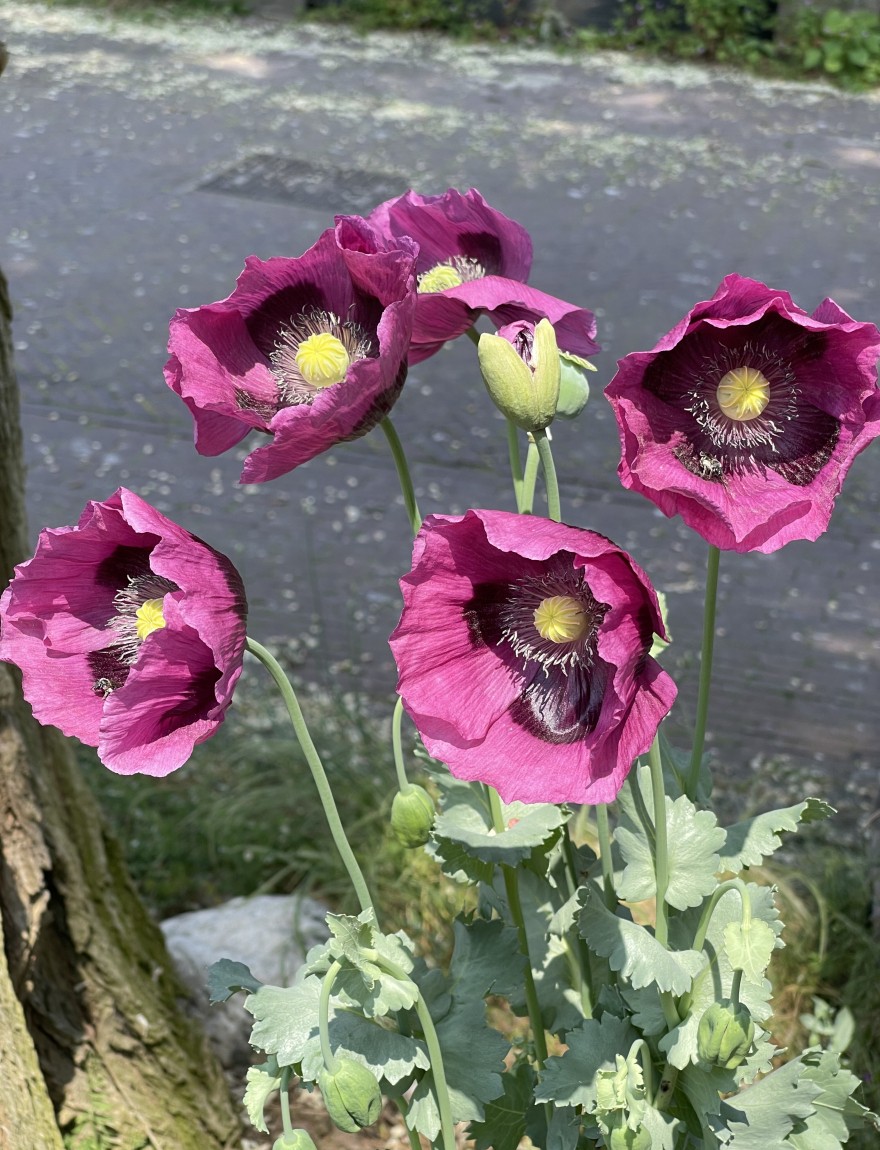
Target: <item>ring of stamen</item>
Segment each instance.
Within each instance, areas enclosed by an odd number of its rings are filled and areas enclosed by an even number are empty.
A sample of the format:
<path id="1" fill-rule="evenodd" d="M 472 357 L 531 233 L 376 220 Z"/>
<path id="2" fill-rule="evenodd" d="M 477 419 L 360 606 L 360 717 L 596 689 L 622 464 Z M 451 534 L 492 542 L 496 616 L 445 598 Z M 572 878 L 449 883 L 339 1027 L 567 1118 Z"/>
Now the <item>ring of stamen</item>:
<path id="1" fill-rule="evenodd" d="M 439 263 L 417 277 L 417 290 L 421 293 L 433 294 L 485 277 L 487 271 L 477 260 L 469 257 L 457 255 Z"/>
<path id="2" fill-rule="evenodd" d="M 545 673 L 557 666 L 565 672 L 576 663 L 591 665 L 595 654 L 596 633 L 609 607 L 595 599 L 581 574 L 565 564 L 557 570 L 520 580 L 510 586 L 506 600 L 499 614 L 500 636 L 499 642 L 508 645 L 515 655 L 523 660 L 540 663 Z"/>
<path id="3" fill-rule="evenodd" d="M 279 391 L 279 399 L 283 405 L 311 404 L 319 392 L 344 380 L 353 362 L 374 355 L 373 339 L 355 320 L 343 320 L 332 312 L 311 308 L 280 327 L 269 359 Z"/>
<path id="4" fill-rule="evenodd" d="M 147 575 L 129 576 L 126 586 L 119 590 L 114 597 L 113 604 L 116 612 L 107 625 L 115 634 L 109 645 L 123 665 L 130 666 L 137 660 L 140 646 L 148 636 L 166 625 L 163 612 L 164 596 L 178 589 L 177 584 L 149 571 Z"/>

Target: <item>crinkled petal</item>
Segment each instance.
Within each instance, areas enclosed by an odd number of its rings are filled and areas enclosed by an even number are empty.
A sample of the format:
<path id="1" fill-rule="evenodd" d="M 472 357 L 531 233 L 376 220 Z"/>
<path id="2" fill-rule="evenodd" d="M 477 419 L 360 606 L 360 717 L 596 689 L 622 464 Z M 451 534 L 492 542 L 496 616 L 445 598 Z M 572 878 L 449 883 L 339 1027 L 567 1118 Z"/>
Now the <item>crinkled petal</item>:
<path id="1" fill-rule="evenodd" d="M 409 360 L 411 364 L 418 363 L 436 353 L 444 343 L 461 335 L 470 328 L 480 315 L 488 315 L 498 329 L 521 320 L 535 323 L 547 317 L 554 326 L 559 349 L 583 357 L 595 354 L 601 348 L 595 340 L 596 322 L 594 314 L 515 280 L 494 276 L 486 276 L 440 292 L 419 294 L 416 310 Z"/>

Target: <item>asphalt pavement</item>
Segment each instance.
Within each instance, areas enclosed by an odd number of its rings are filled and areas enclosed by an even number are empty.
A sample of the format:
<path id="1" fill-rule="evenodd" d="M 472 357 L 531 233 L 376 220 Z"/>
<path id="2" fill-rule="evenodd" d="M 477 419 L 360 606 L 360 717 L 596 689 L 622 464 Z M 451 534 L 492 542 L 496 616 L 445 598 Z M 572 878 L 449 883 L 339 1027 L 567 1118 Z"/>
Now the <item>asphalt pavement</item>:
<path id="1" fill-rule="evenodd" d="M 194 453 L 190 415 L 162 381 L 168 320 L 178 306 L 196 306 L 229 295 L 246 256 L 299 255 L 331 223 L 334 212 L 361 212 L 411 186 L 424 194 L 471 186 L 530 230 L 536 248 L 532 284 L 597 312 L 602 347 L 591 405 L 578 423 L 558 425 L 554 440 L 566 519 L 609 535 L 633 554 L 667 596 L 674 639 L 667 661 L 681 688 L 681 729 L 694 705 L 705 544 L 617 483 L 618 433 L 601 391 L 623 353 L 648 348 L 731 270 L 786 288 L 809 311 L 829 294 L 857 319 L 880 322 L 880 99 L 701 68 L 648 63 L 617 54 L 578 57 L 522 47 L 468 46 L 429 37 L 373 34 L 272 21 L 133 23 L 79 9 L 3 0 L 0 27 L 11 57 L 0 87 L 0 260 L 13 289 L 32 530 L 74 522 L 85 503 L 124 484 L 232 557 L 246 576 L 255 638 L 289 640 L 306 679 L 388 700 L 396 680 L 386 641 L 400 610 L 396 580 L 409 567 L 409 530 L 384 438 L 379 432 L 330 452 L 270 485 L 242 487 L 237 483 L 243 449 L 211 460 Z M 754 804 L 800 798 L 804 783 L 841 805 L 851 825 L 871 810 L 877 794 L 880 735 L 880 446 L 874 444 L 854 465 L 828 531 L 816 544 L 793 543 L 771 556 L 723 554 L 714 695 L 709 725 L 719 778 Z M 422 511 L 459 513 L 469 506 L 511 507 L 503 424 L 485 396 L 469 341 L 461 341 L 413 370 L 393 415 L 410 457 Z"/>

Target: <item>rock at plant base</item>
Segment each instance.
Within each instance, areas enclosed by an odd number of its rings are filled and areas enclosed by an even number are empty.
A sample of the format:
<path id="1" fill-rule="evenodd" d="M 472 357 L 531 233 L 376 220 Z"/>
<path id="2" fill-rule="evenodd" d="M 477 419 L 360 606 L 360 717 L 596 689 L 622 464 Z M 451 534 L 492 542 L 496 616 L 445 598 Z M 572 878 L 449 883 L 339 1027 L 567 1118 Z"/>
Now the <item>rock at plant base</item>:
<path id="1" fill-rule="evenodd" d="M 314 900 L 296 895 L 262 895 L 251 898 L 237 898 L 216 907 L 182 914 L 165 920 L 161 925 L 169 952 L 181 979 L 189 991 L 192 1010 L 201 1018 L 210 1042 L 223 1066 L 228 1069 L 246 1065 L 252 1060 L 248 1040 L 254 1019 L 243 1009 L 243 996 L 237 995 L 228 1002 L 210 1006 L 207 992 L 207 968 L 223 957 L 244 963 L 261 982 L 281 986 L 289 985 L 309 948 L 325 941 L 328 935 L 325 919 L 327 908 Z"/>

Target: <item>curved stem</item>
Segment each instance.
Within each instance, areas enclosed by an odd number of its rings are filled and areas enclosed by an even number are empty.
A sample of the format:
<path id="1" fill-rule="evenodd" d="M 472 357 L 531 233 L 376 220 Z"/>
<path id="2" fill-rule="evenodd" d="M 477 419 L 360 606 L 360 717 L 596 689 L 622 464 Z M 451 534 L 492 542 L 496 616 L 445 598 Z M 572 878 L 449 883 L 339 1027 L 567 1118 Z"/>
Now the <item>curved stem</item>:
<path id="1" fill-rule="evenodd" d="M 443 1058 L 435 1026 L 427 1005 L 420 991 L 416 1000 L 415 1007 L 425 1039 L 436 1090 L 435 1094 L 440 1117 L 443 1150 L 456 1150 L 455 1131 Z M 396 979 L 413 983 L 409 973 L 383 955 L 377 954 L 374 959 L 380 967 Z"/>
<path id="2" fill-rule="evenodd" d="M 537 479 L 539 460 L 538 449 L 533 437 L 529 434 L 527 456 L 523 479 L 520 511 L 524 514 L 531 514 L 533 510 L 535 489 Z"/>
<path id="3" fill-rule="evenodd" d="M 392 743 L 395 768 L 400 792 L 405 794 L 412 788 L 407 776 L 403 759 L 401 729 L 403 710 L 403 698 L 398 697 L 394 710 L 392 720 Z"/>
<path id="4" fill-rule="evenodd" d="M 533 1036 L 538 1074 L 540 1075 L 547 1058 L 546 1040 L 529 952 L 528 937 L 519 892 L 517 871 L 513 868 L 502 864 L 501 868 L 508 903 L 513 921 L 518 933 L 520 948 L 524 957 L 524 981 L 527 1005 Z M 494 830 L 500 834 L 505 828 L 500 797 L 495 789 L 490 787 L 489 792 L 490 807 Z"/>
<path id="5" fill-rule="evenodd" d="M 519 430 L 515 423 L 509 417 L 506 421 L 507 429 L 508 453 L 517 511 L 522 513 L 523 483 L 523 474 L 520 450 Z"/>
<path id="6" fill-rule="evenodd" d="M 341 969 L 341 963 L 337 960 L 331 964 L 322 980 L 319 1002 L 318 1016 L 319 1030 L 319 1038 L 323 1062 L 326 1069 L 330 1074 L 334 1073 L 337 1067 L 337 1061 L 330 1046 L 329 1035 L 329 1003 L 333 985 L 338 974 Z"/>
<path id="7" fill-rule="evenodd" d="M 654 852 L 656 891 L 656 911 L 655 934 L 658 941 L 665 947 L 668 942 L 668 927 L 666 905 L 666 895 L 669 883 L 667 830 L 665 793 L 659 742 L 656 736 L 649 752 L 649 760 L 651 776 L 654 813 Z"/>
<path id="8" fill-rule="evenodd" d="M 742 909 L 741 918 L 743 924 L 746 928 L 751 918 L 751 904 L 746 885 L 740 878 L 733 878 L 718 885 L 703 909 L 694 938 L 692 945 L 693 950 L 700 951 L 703 947 L 713 913 L 722 896 L 732 889 L 737 890 L 740 896 Z M 693 992 L 688 992 L 680 1000 L 679 1007 L 682 1017 L 686 1017 L 689 1012 L 693 999 Z"/>
<path id="9" fill-rule="evenodd" d="M 607 804 L 599 804 L 594 807 L 596 814 L 600 861 L 603 878 L 603 886 L 604 900 L 607 908 L 613 911 L 617 905 L 617 898 L 614 886 L 613 875 L 613 866 L 611 848 L 611 839 Z"/>
<path id="10" fill-rule="evenodd" d="M 730 996 L 731 1001 L 734 1007 L 738 1007 L 740 1002 L 740 992 L 743 975 L 743 970 L 737 967 L 733 972 Z"/>
<path id="11" fill-rule="evenodd" d="M 417 534 L 422 524 L 422 518 L 419 510 L 411 477 L 402 444 L 389 416 L 385 416 L 381 421 L 380 425 L 386 437 L 392 453 L 413 535 Z"/>
<path id="12" fill-rule="evenodd" d="M 283 669 L 271 653 L 259 643 L 247 637 L 247 649 L 262 662 L 278 686 L 283 698 L 296 735 L 312 774 L 332 837 L 354 888 L 362 910 L 373 909 L 373 903 L 363 874 L 347 839 L 321 759 L 311 738 L 295 693 Z"/>
<path id="13" fill-rule="evenodd" d="M 686 784 L 686 793 L 691 800 L 695 799 L 704 746 L 710 690 L 714 643 L 716 606 L 720 550 L 710 544 L 708 554 L 699 686 L 693 748 Z"/>
<path id="14" fill-rule="evenodd" d="M 643 1071 L 643 1076 L 646 1095 L 650 1098 L 654 1093 L 653 1078 L 653 1067 L 650 1050 L 644 1038 L 638 1038 L 632 1044 L 626 1058 L 628 1063 L 636 1053 L 641 1054 L 641 1064 Z"/>
<path id="15" fill-rule="evenodd" d="M 543 430 L 534 433 L 534 438 L 538 451 L 544 475 L 548 505 L 548 512 L 549 518 L 557 522 L 561 522 L 561 507 L 558 481 L 547 431 Z"/>

